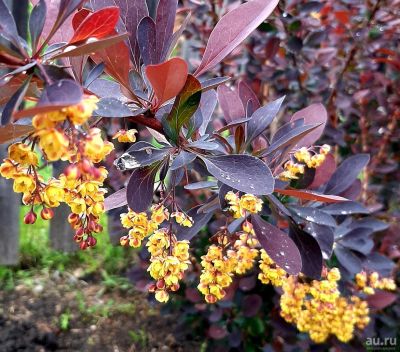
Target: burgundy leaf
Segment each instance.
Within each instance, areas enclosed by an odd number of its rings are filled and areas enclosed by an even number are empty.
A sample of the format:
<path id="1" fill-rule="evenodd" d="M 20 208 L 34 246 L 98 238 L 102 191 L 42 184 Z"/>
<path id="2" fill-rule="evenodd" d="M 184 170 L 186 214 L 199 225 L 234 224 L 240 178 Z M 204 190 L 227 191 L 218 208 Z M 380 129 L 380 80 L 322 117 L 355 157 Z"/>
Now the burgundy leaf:
<path id="1" fill-rule="evenodd" d="M 295 147 L 296 149 L 300 148 L 304 146 L 307 147 L 314 144 L 318 140 L 322 134 L 324 130 L 327 120 L 327 112 L 325 108 L 322 104 L 318 103 L 319 104 L 313 104 L 297 112 L 292 116 L 291 121 L 294 121 L 300 119 L 304 119 L 304 124 L 320 124 L 320 126 L 313 131 L 308 134 L 297 143 Z"/>
<path id="2" fill-rule="evenodd" d="M 220 181 L 229 186 L 243 192 L 258 195 L 263 195 L 272 194 L 274 187 L 274 179 L 270 170 L 266 164 L 258 158 L 248 155 L 231 154 L 233 155 L 209 156 L 207 157 L 201 156 L 209 172 Z"/>
<path id="3" fill-rule="evenodd" d="M 291 238 L 285 233 L 271 224 L 265 221 L 257 215 L 253 215 L 251 219 L 257 237 L 261 245 L 274 262 L 288 273 L 291 275 L 296 275 L 301 271 L 302 265 L 302 261 L 299 250 Z"/>
<path id="4" fill-rule="evenodd" d="M 252 0 L 239 6 L 222 17 L 213 30 L 209 38 L 205 52 L 200 65 L 194 74 L 198 76 L 204 73 L 215 66 L 221 61 L 236 47 L 254 30 L 270 15 L 278 3 L 278 0 Z"/>
<path id="5" fill-rule="evenodd" d="M 35 51 L 45 24 L 47 10 L 46 1 L 44 0 L 40 0 L 33 8 L 29 20 L 29 31 L 31 36 L 32 48 Z"/>
<path id="6" fill-rule="evenodd" d="M 204 89 L 200 100 L 199 109 L 202 115 L 202 123 L 198 131 L 200 135 L 204 135 L 211 119 L 217 103 L 217 95 L 215 91 L 216 90 L 212 90 L 204 92 Z"/>
<path id="7" fill-rule="evenodd" d="M 331 257 L 333 249 L 334 241 L 334 234 L 332 228 L 325 226 L 319 225 L 315 223 L 309 222 L 306 227 L 306 232 L 316 239 L 323 255 L 323 259 L 327 260 Z"/>
<path id="8" fill-rule="evenodd" d="M 105 199 L 104 203 L 105 207 L 105 211 L 107 211 L 124 206 L 127 204 L 127 188 L 124 188 L 119 190 L 107 197 Z"/>

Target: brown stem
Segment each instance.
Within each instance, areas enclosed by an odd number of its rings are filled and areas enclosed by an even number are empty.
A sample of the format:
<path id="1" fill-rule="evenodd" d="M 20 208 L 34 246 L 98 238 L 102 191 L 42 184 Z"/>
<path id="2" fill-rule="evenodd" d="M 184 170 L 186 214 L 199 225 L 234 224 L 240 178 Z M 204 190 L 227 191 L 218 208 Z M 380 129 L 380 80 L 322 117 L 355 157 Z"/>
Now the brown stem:
<path id="1" fill-rule="evenodd" d="M 160 121 L 158 120 L 154 117 L 148 117 L 142 114 L 143 115 L 132 116 L 127 118 L 128 120 L 138 124 L 140 124 L 153 129 L 157 131 L 158 132 L 163 134 L 163 128 Z"/>

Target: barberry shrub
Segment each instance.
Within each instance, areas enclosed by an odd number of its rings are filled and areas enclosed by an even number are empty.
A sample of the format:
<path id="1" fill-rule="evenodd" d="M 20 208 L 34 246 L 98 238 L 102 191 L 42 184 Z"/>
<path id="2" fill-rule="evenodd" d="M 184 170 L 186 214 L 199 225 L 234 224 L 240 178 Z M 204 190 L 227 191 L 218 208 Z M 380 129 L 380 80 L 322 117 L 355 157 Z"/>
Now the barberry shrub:
<path id="1" fill-rule="evenodd" d="M 14 181 L 14 191 L 22 194 L 22 201 L 27 207 L 25 224 L 35 223 L 38 211 L 44 220 L 52 219 L 54 208 L 65 202 L 71 210 L 68 220 L 75 232 L 73 238 L 83 250 L 95 246 L 103 227 L 98 223 L 103 212 L 123 208 L 120 219 L 125 232 L 120 240 L 121 244 L 147 251 L 148 290 L 161 302 L 169 301 L 171 293 L 179 290 L 186 273 L 197 274 L 197 286 L 207 303 L 216 304 L 225 299 L 234 279 L 256 274 L 261 283 L 274 286 L 280 293 L 280 316 L 319 343 L 333 336 L 343 342 L 349 342 L 357 331 L 364 329 L 370 323 L 367 295 L 378 293 L 390 302 L 395 285 L 390 276 L 392 262 L 373 251 L 372 233 L 386 225 L 369 217 L 352 218 L 354 214 L 368 215 L 368 209 L 352 199 L 349 189 L 367 164 L 370 156 L 363 154 L 351 156 L 337 167 L 330 145 L 317 145 L 327 121 L 327 112 L 322 104 L 314 104 L 297 112 L 268 138 L 265 133 L 283 109 L 284 96 L 262 106 L 250 86 L 239 83 L 237 97 L 228 87 L 230 77 L 210 77 L 207 73 L 214 68 L 260 25 L 275 10 L 278 0 L 251 0 L 233 9 L 220 19 L 210 34 L 200 62 L 189 63 L 175 54 L 180 52 L 179 38 L 190 21 L 189 14 L 174 32 L 177 0 L 160 0 L 156 7 L 144 1 L 59 1 L 56 19 L 48 17 L 55 4 L 44 0 L 35 1 L 29 19 L 29 36 L 22 39 L 10 10 L 1 0 L 1 65 L 8 70 L 1 77 L 1 101 L 4 105 L 1 117 L 0 143 L 11 143 L 8 157 L 0 166 L 1 176 Z M 58 178 L 46 179 L 40 175 L 42 164 L 64 160 L 70 164 Z M 196 262 L 195 236 L 205 227 L 216 230 L 207 240 L 205 251 Z M 106 186 L 117 191 L 105 198 Z M 215 109 L 218 102 L 224 113 L 223 119 Z"/>

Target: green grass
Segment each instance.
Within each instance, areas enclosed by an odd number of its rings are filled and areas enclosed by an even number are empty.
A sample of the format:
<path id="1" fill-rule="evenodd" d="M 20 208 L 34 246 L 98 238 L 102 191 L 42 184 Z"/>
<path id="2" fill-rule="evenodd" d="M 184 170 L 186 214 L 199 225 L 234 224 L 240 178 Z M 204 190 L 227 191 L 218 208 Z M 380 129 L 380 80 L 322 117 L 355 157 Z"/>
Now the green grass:
<path id="1" fill-rule="evenodd" d="M 54 250 L 49 247 L 49 240 L 48 236 L 49 228 L 49 222 L 42 220 L 39 216 L 35 224 L 26 226 L 23 222 L 23 218 L 28 208 L 22 206 L 20 213 L 20 264 L 15 267 L 0 266 L 0 288 L 7 289 L 12 289 L 18 281 L 28 282 L 33 276 L 39 272 L 57 270 L 61 272 L 66 271 L 72 271 L 79 268 L 83 271 L 83 275 L 95 273 L 100 276 L 106 291 L 107 289 L 120 288 L 125 289 L 130 286 L 127 280 L 119 275 L 134 261 L 134 250 L 111 244 L 106 230 L 97 236 L 98 241 L 96 247 L 88 250 L 82 251 L 78 249 L 75 253 L 65 253 Z M 107 229 L 107 216 L 103 216 L 101 220 L 104 229 Z M 71 241 L 73 241 L 71 234 Z"/>

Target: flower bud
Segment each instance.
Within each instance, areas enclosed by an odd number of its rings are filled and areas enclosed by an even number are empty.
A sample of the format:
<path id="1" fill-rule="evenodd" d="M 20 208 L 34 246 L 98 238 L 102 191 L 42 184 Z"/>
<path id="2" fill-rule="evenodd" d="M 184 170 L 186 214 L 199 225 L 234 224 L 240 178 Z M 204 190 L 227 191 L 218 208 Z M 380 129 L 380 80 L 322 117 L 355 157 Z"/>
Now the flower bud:
<path id="1" fill-rule="evenodd" d="M 27 224 L 34 224 L 36 221 L 37 217 L 36 213 L 32 211 L 30 211 L 25 215 L 24 219 L 24 223 Z"/>
<path id="2" fill-rule="evenodd" d="M 71 180 L 72 179 L 76 180 L 77 179 L 79 178 L 81 173 L 77 165 L 75 164 L 71 164 L 65 169 L 64 173 L 67 179 Z"/>
<path id="3" fill-rule="evenodd" d="M 49 220 L 53 218 L 54 216 L 54 211 L 50 208 L 43 208 L 40 215 L 43 220 Z"/>
<path id="4" fill-rule="evenodd" d="M 86 241 L 89 247 L 94 247 L 97 243 L 97 241 L 95 237 L 91 236 L 89 236 Z"/>

